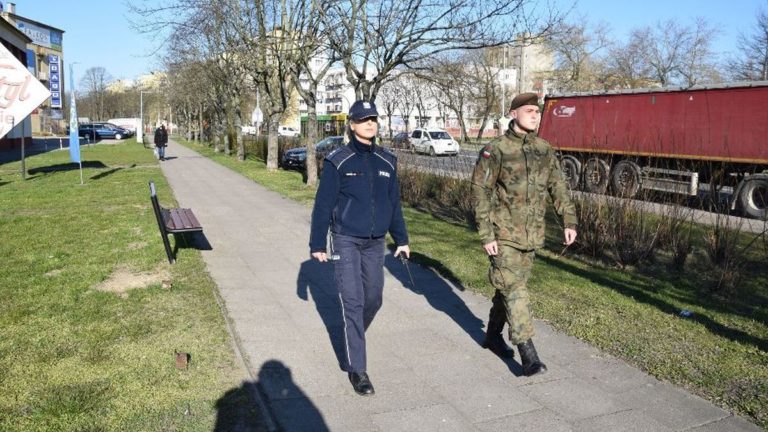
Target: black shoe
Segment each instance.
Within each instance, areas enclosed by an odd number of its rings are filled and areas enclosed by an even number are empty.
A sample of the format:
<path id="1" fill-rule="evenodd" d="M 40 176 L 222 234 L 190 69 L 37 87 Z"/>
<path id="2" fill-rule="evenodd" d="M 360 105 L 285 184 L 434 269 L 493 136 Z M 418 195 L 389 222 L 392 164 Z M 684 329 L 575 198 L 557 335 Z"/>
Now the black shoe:
<path id="1" fill-rule="evenodd" d="M 505 358 L 514 358 L 514 351 L 510 346 L 506 344 L 501 333 L 493 333 L 489 330 L 486 334 L 485 338 L 482 344 L 483 348 L 491 350 L 495 354 L 500 357 Z"/>
<path id="2" fill-rule="evenodd" d="M 520 353 L 523 370 L 523 372 L 526 376 L 530 376 L 541 373 L 545 373 L 547 369 L 546 365 L 540 361 L 536 350 L 531 339 L 529 339 L 525 342 L 517 345 L 518 349 Z"/>
<path id="3" fill-rule="evenodd" d="M 349 372 L 349 378 L 356 393 L 363 396 L 372 395 L 375 393 L 373 386 L 366 372 L 357 373 L 355 372 Z"/>

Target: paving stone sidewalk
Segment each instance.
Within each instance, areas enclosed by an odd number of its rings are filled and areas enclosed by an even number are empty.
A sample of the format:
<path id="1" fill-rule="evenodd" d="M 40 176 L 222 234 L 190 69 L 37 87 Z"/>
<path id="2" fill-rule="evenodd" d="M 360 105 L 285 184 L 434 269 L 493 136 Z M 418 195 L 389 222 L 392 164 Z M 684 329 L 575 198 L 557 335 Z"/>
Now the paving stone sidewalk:
<path id="1" fill-rule="evenodd" d="M 760 431 L 757 426 L 677 387 L 660 381 L 576 339 L 557 332 L 543 322 L 536 322 L 536 345 L 550 373 L 529 378 L 521 376 L 521 368 L 516 361 L 504 361 L 480 347 L 490 302 L 484 297 L 463 290 L 427 269 L 411 264 L 415 287 L 411 283 L 403 263 L 387 255 L 383 306 L 368 333 L 369 374 L 377 392 L 373 397 L 356 396 L 339 364 L 342 335 L 341 312 L 332 281 L 331 263 L 322 264 L 309 260 L 308 240 L 311 209 L 283 197 L 172 141 L 162 168 L 180 205 L 194 209 L 212 249 L 201 253 L 222 297 L 239 343 L 277 429 L 287 431 L 525 431 L 529 432 L 590 431 Z"/>

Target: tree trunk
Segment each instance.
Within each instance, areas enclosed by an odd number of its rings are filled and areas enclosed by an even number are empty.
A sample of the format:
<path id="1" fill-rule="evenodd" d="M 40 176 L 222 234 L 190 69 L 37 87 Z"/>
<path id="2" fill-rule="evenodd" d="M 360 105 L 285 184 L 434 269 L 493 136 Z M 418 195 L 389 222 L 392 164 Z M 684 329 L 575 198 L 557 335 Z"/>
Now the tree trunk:
<path id="1" fill-rule="evenodd" d="M 268 116 L 269 125 L 269 129 L 267 151 L 267 162 L 266 166 L 268 171 L 276 171 L 278 168 L 278 129 L 280 118 L 280 113 L 273 113 Z"/>
<path id="2" fill-rule="evenodd" d="M 306 164 L 307 178 L 307 185 L 315 185 L 318 178 L 318 169 L 315 148 L 315 143 L 318 141 L 317 136 L 317 124 L 316 103 L 308 103 L 307 120 L 307 125 L 305 142 L 307 150 Z"/>
<path id="3" fill-rule="evenodd" d="M 242 130 L 242 125 L 241 112 L 239 106 L 239 101 L 237 101 L 238 104 L 235 109 L 234 128 L 236 134 L 237 150 L 237 161 L 245 161 L 245 151 Z"/>

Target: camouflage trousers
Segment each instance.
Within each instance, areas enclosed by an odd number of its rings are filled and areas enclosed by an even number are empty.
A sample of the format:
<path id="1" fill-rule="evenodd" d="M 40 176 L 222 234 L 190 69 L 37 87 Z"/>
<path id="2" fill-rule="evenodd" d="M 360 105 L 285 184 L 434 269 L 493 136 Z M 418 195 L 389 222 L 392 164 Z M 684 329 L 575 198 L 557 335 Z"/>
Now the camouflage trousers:
<path id="1" fill-rule="evenodd" d="M 509 340 L 514 344 L 523 343 L 532 337 L 534 333 L 528 292 L 526 286 L 532 270 L 535 251 L 522 251 L 510 246 L 499 244 L 499 254 L 491 257 L 491 267 L 489 271 L 489 278 L 491 283 L 496 289 L 490 312 L 488 328 L 488 332 L 501 332 L 505 323 L 509 324 L 508 331 Z"/>

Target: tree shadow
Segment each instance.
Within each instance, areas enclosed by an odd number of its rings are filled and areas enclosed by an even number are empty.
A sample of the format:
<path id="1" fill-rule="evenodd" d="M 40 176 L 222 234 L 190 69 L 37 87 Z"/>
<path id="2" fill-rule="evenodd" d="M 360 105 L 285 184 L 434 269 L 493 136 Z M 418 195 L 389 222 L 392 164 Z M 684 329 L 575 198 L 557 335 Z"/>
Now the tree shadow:
<path id="1" fill-rule="evenodd" d="M 114 173 L 123 169 L 125 169 L 125 167 L 116 167 L 118 168 L 113 168 L 109 170 L 102 172 L 91 177 L 90 180 L 97 180 L 108 176 Z M 134 168 L 137 164 L 133 164 L 126 168 Z"/>
<path id="2" fill-rule="evenodd" d="M 258 389 L 264 397 L 278 430 L 296 432 L 325 432 L 329 431 L 322 414 L 296 383 L 293 381 L 291 371 L 288 367 L 278 360 L 268 360 L 262 366 L 258 374 Z"/>
<path id="3" fill-rule="evenodd" d="M 678 307 L 651 295 L 648 291 L 638 284 L 630 284 L 607 277 L 596 271 L 585 270 L 569 264 L 563 260 L 555 259 L 542 254 L 537 256 L 549 265 L 609 288 L 625 296 L 652 306 L 665 313 L 677 316 L 680 312 Z M 711 332 L 725 338 L 738 342 L 752 344 L 763 352 L 768 352 L 768 340 L 754 336 L 740 330 L 728 327 L 703 314 L 694 314 L 684 319 L 698 322 Z"/>
<path id="4" fill-rule="evenodd" d="M 80 164 L 72 162 L 64 163 L 35 168 L 27 170 L 28 173 L 32 175 L 40 173 L 47 173 L 61 171 L 65 171 L 76 170 L 80 169 Z M 100 169 L 109 167 L 99 161 L 82 161 L 82 168 L 98 168 Z"/>
<path id="5" fill-rule="evenodd" d="M 345 355 L 343 325 L 343 317 L 337 290 L 334 280 L 332 263 L 322 263 L 314 259 L 309 259 L 301 264 L 297 280 L 297 296 L 305 301 L 313 300 L 317 312 L 324 324 L 328 334 L 329 340 L 336 356 L 340 369 L 343 369 Z"/>

